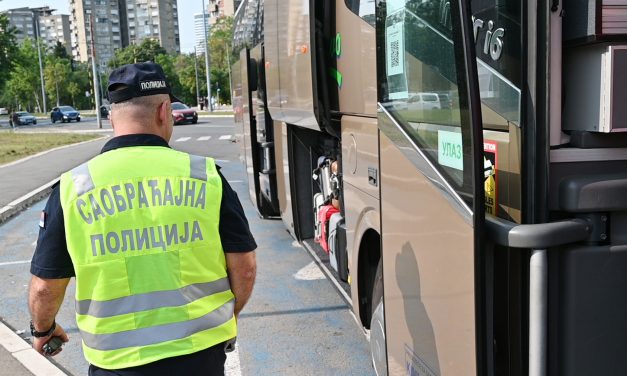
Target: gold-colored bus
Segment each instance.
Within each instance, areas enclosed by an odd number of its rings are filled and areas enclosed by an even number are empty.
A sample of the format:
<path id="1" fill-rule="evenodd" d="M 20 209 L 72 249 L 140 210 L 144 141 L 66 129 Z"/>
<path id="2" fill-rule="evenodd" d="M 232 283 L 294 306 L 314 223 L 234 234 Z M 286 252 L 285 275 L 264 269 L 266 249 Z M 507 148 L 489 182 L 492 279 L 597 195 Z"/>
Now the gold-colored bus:
<path id="1" fill-rule="evenodd" d="M 233 98 L 251 199 L 262 217 L 281 218 L 289 232 L 313 252 L 347 288 L 355 315 L 370 334 L 374 370 L 379 375 L 627 375 L 627 299 L 627 71 L 627 0 L 564 1 L 460 0 L 244 0 L 235 17 L 234 47 L 241 57 L 233 66 Z"/>

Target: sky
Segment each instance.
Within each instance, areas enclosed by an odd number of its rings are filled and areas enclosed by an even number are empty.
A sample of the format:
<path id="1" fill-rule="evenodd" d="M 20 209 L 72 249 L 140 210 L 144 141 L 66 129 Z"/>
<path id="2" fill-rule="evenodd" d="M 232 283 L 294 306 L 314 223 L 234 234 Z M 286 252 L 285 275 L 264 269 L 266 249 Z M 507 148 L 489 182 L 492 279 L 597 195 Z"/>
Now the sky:
<path id="1" fill-rule="evenodd" d="M 193 52 L 194 48 L 194 26 L 193 13 L 202 13 L 202 0 L 177 0 L 179 23 L 179 31 L 181 46 L 181 52 L 186 53 Z M 0 0 L 0 11 L 27 6 L 32 7 L 50 6 L 52 8 L 57 10 L 56 14 L 71 14 L 70 9 L 70 0 Z"/>

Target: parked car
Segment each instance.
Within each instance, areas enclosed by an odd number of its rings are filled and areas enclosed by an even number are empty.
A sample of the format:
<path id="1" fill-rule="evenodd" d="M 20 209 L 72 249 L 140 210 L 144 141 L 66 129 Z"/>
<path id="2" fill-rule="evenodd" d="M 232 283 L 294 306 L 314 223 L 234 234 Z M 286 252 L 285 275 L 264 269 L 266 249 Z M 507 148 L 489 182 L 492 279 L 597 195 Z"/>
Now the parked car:
<path id="1" fill-rule="evenodd" d="M 56 107 L 52 109 L 51 116 L 51 120 L 54 124 L 56 121 L 67 122 L 74 120 L 78 122 L 81 120 L 80 113 L 71 106 L 59 106 L 61 107 Z"/>
<path id="2" fill-rule="evenodd" d="M 407 102 L 407 110 L 425 110 L 440 109 L 441 105 L 440 98 L 437 93 L 430 93 L 427 92 L 423 93 L 418 93 L 409 98 Z"/>
<path id="3" fill-rule="evenodd" d="M 25 111 L 18 111 L 20 112 L 15 112 L 13 115 L 13 124 L 16 125 L 24 125 L 33 124 L 33 125 L 37 124 L 37 121 L 35 117 L 31 114 Z"/>
<path id="4" fill-rule="evenodd" d="M 175 125 L 191 122 L 192 124 L 196 124 L 198 120 L 198 116 L 196 111 L 190 108 L 186 105 L 182 103 L 178 102 L 174 102 L 172 105 L 172 115 Z"/>
<path id="5" fill-rule="evenodd" d="M 0 115 L 7 115 L 8 113 L 8 109 L 4 108 L 0 108 Z"/>

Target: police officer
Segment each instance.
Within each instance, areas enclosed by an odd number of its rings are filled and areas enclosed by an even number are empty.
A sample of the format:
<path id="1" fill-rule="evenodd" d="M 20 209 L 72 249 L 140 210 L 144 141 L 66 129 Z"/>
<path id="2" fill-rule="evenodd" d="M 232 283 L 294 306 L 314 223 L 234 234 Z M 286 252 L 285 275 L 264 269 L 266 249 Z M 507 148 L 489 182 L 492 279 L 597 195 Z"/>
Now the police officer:
<path id="1" fill-rule="evenodd" d="M 34 348 L 41 353 L 45 344 L 55 336 L 67 343 L 69 337 L 55 319 L 71 277 L 76 276 L 76 320 L 91 375 L 224 375 L 225 347 L 237 336 L 236 319 L 251 294 L 256 273 L 255 243 L 237 196 L 221 174 L 213 159 L 191 155 L 170 149 L 168 145 L 173 129 L 171 102 L 175 101 L 162 68 L 155 63 L 147 62 L 123 66 L 111 72 L 108 89 L 111 105 L 111 122 L 115 136 L 105 144 L 100 155 L 64 174 L 53 190 L 41 217 L 38 242 L 31 264 L 32 278 L 29 291 L 29 303 Z"/>

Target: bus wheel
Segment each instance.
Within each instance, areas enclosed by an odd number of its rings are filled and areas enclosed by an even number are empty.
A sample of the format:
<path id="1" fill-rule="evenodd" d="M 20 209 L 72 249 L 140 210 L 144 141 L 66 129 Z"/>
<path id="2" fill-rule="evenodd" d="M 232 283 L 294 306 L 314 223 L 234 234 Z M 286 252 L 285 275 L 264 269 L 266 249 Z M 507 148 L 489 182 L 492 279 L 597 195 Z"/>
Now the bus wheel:
<path id="1" fill-rule="evenodd" d="M 387 375 L 387 362 L 385 336 L 385 325 L 384 314 L 383 291 L 382 259 L 378 264 L 376 275 L 374 280 L 374 284 L 372 296 L 372 307 L 373 309 L 371 317 L 370 336 L 370 341 L 372 361 L 377 376 L 382 376 Z"/>

